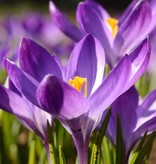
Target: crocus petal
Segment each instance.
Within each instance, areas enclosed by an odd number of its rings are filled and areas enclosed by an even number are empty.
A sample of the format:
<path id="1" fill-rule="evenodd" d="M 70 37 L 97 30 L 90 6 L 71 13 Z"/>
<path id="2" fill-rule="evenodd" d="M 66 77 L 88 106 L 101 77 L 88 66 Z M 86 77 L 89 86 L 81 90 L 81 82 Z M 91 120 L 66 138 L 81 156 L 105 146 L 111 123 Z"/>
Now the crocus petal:
<path id="1" fill-rule="evenodd" d="M 51 17 L 52 17 L 53 21 L 59 29 L 63 32 L 68 36 L 74 40 L 74 41 L 78 42 L 83 36 L 83 35 L 80 30 L 65 17 L 58 9 L 52 1 L 50 1 L 49 5 Z"/>
<path id="2" fill-rule="evenodd" d="M 44 76 L 48 74 L 52 74 L 60 78 L 62 78 L 62 74 L 60 69 L 56 61 L 55 62 L 55 57 L 50 55 L 45 49 L 33 41 L 29 39 L 23 38 L 21 42 L 20 48 L 19 59 L 21 69 L 23 70 L 34 78 L 40 82 L 42 80 Z"/>
<path id="3" fill-rule="evenodd" d="M 156 99 L 156 90 L 154 90 L 149 94 L 147 95 L 142 103 L 139 107 L 140 109 L 136 112 L 140 115 L 139 116 L 146 111 L 148 110 L 146 109 L 148 109 L 152 106 Z M 156 109 L 156 106 L 155 107 Z"/>
<path id="4" fill-rule="evenodd" d="M 145 98 L 141 105 L 136 109 L 137 117 L 138 118 L 137 121 L 134 131 L 134 134 L 132 140 L 133 138 L 132 142 L 132 146 L 133 146 L 135 142 L 141 138 L 141 135 L 142 137 L 147 130 L 149 135 L 154 129 L 155 131 L 156 127 L 156 92 L 155 90 L 153 91 L 148 95 Z"/>
<path id="5" fill-rule="evenodd" d="M 153 16 L 156 12 L 156 1 L 154 0 L 150 0 L 152 11 Z"/>
<path id="6" fill-rule="evenodd" d="M 32 111 L 33 121 L 33 122 L 35 126 L 36 127 L 35 132 L 36 133 L 39 135 L 43 142 L 45 141 L 46 138 L 47 140 L 47 134 L 48 136 L 47 129 L 47 122 L 49 122 L 49 125 L 52 126 L 53 122 L 53 117 L 48 113 L 42 110 L 33 104 L 28 100 L 25 98 L 23 98 L 27 103 L 30 107 Z"/>
<path id="7" fill-rule="evenodd" d="M 155 19 L 156 21 L 156 11 L 152 16 L 150 23 L 147 30 L 145 31 L 144 36 L 146 35 L 146 36 L 151 34 L 152 31 L 155 30 L 156 24 Z"/>
<path id="8" fill-rule="evenodd" d="M 51 75 L 47 75 L 42 81 L 39 86 L 37 90 L 37 97 L 38 101 L 41 105 L 45 111 L 56 116 L 57 117 L 64 119 L 69 119 L 77 117 L 81 115 L 87 111 L 87 104 L 86 100 L 83 95 L 76 90 L 72 87 L 62 81 L 56 77 Z"/>
<path id="9" fill-rule="evenodd" d="M 99 4 L 95 1 L 86 1 L 85 3 L 93 10 L 102 18 L 100 19 L 107 20 L 105 19 L 110 18 L 110 16 L 108 12 Z"/>
<path id="10" fill-rule="evenodd" d="M 124 14 L 123 12 L 119 20 L 119 25 L 122 24 L 122 23 L 127 17 L 134 7 L 138 1 L 139 0 L 135 0 L 131 1 L 131 2 L 124 12 Z"/>
<path id="11" fill-rule="evenodd" d="M 140 77 L 144 72 L 146 69 L 148 65 L 150 59 L 151 49 L 150 44 L 148 39 L 145 39 L 129 56 L 131 60 L 132 64 L 132 67 L 131 76 L 129 80 L 125 86 L 125 89 L 124 87 L 123 91 L 128 90 L 126 89 L 131 87 L 129 86 L 132 86 Z"/>
<path id="12" fill-rule="evenodd" d="M 8 89 L 7 89 L 0 85 L 0 100 L 1 98 L 0 104 L 0 108 L 5 111 L 10 113 L 16 116 L 23 125 L 29 129 L 34 131 L 35 133 L 39 135 L 40 138 L 44 141 L 47 137 L 47 131 L 46 133 L 47 127 L 47 121 L 48 119 L 51 126 L 52 122 L 52 119 L 50 115 L 32 104 L 32 103 L 25 98 L 21 97 L 15 93 Z"/>
<path id="13" fill-rule="evenodd" d="M 140 115 L 138 119 L 138 121 L 135 129 L 136 137 L 141 137 L 146 131 L 147 129 L 149 133 L 156 128 L 156 111 L 155 113 L 156 108 L 154 109 L 150 110 L 146 109 L 148 110 L 145 112 L 144 111 L 144 115 Z"/>
<path id="14" fill-rule="evenodd" d="M 104 21 L 98 13 L 100 12 L 95 12 L 95 9 L 92 9 L 92 7 L 90 7 L 89 3 L 81 2 L 83 3 L 79 3 L 77 10 L 77 21 L 81 29 L 86 33 L 90 33 L 94 35 L 97 39 L 99 39 L 104 48 L 106 54 L 106 58 L 109 63 L 113 63 L 111 62 L 115 59 L 112 58 L 113 53 L 111 49 L 111 41 L 113 37 L 106 24 L 105 19 Z"/>
<path id="15" fill-rule="evenodd" d="M 156 39 L 156 28 L 150 33 L 149 37 L 151 41 L 151 49 L 153 54 L 156 54 L 156 45 L 155 47 Z M 151 56 L 154 58 L 154 60 L 151 64 L 153 65 L 150 67 L 152 67 L 152 70 L 154 66 L 152 66 L 155 65 L 155 61 L 154 63 L 155 60 L 155 55 Z M 153 63 L 154 64 L 152 64 L 152 63 Z M 153 57 L 153 56 L 154 56 L 154 57 Z"/>
<path id="16" fill-rule="evenodd" d="M 122 23 L 123 24 L 119 24 L 119 30 L 116 37 L 114 41 L 114 47 L 117 53 L 117 55 L 122 55 L 129 52 L 132 48 L 136 46 L 139 42 L 147 36 L 147 35 L 145 32 L 145 31 L 149 26 L 151 19 L 151 10 L 149 2 L 145 0 L 141 0 L 143 1 L 138 1 L 138 2 L 134 7 L 127 17 Z M 134 39 L 135 37 L 135 41 Z"/>
<path id="17" fill-rule="evenodd" d="M 13 62 L 9 61 L 9 59 L 5 59 L 4 62 L 5 67 L 9 76 L 9 77 L 15 86 L 22 94 L 35 104 L 38 105 L 36 98 L 36 92 L 38 84 L 38 82 L 30 76 L 22 71 L 21 69 L 16 66 Z"/>
<path id="18" fill-rule="evenodd" d="M 152 91 L 149 95 L 147 95 L 141 105 L 138 107 L 137 112 L 138 121 L 135 128 L 136 129 L 140 128 L 140 127 L 154 117 L 156 117 L 156 111 L 155 113 L 156 105 L 156 90 Z"/>
<path id="19" fill-rule="evenodd" d="M 1 92 L 0 97 L 0 108 L 14 115 L 22 120 L 26 123 L 26 121 L 28 126 L 34 129 L 35 129 L 34 126 L 33 121 L 33 117 L 32 112 L 26 102 L 19 96 L 13 92 L 7 89 L 0 85 L 0 94 Z"/>
<path id="20" fill-rule="evenodd" d="M 31 115 L 33 121 L 32 121 L 35 127 L 36 128 L 31 130 L 35 130 L 36 133 L 44 140 L 47 136 L 46 137 L 47 133 L 47 121 L 49 121 L 49 123 L 52 127 L 53 120 L 52 116 L 46 112 L 42 110 L 33 104 L 27 99 L 22 95 L 21 94 L 14 85 L 10 79 L 9 80 L 9 89 L 19 95 L 22 99 L 27 105 L 30 109 Z M 25 121 L 24 123 L 20 116 L 19 118 L 17 114 L 18 119 L 24 124 L 25 127 Z M 17 115 L 14 113 L 13 113 L 13 114 Z M 12 99 L 14 98 L 13 96 Z M 16 110 L 16 105 L 15 108 Z M 23 107 L 22 109 L 24 110 Z M 27 126 L 30 124 L 26 125 Z"/>
<path id="21" fill-rule="evenodd" d="M 13 91 L 15 93 L 21 97 L 22 97 L 22 95 L 18 89 L 17 89 L 9 77 L 8 82 L 8 84 L 9 90 Z"/>
<path id="22" fill-rule="evenodd" d="M 125 84 L 130 77 L 131 65 L 131 63 L 129 58 L 127 55 L 122 58 L 114 69 L 109 74 L 98 89 L 93 93 L 89 99 L 89 101 L 91 105 L 89 111 L 89 116 L 95 120 L 100 119 L 96 117 L 99 116 L 106 110 L 106 109 L 116 98 L 122 94 L 122 91 Z"/>
<path id="23" fill-rule="evenodd" d="M 133 134 L 133 131 L 135 127 L 137 120 L 136 107 L 137 109 L 138 103 L 138 94 L 134 87 L 131 87 L 128 91 L 123 94 L 118 98 L 115 101 L 111 106 L 111 116 L 109 122 L 108 129 L 107 127 L 107 132 L 112 139 L 113 139 L 113 143 L 116 144 L 116 132 L 117 116 L 119 113 L 121 125 L 122 129 L 122 133 L 123 141 L 126 147 L 126 149 L 131 141 L 131 138 Z"/>
<path id="24" fill-rule="evenodd" d="M 88 95 L 89 97 L 90 93 L 97 89 L 97 88 L 101 83 L 103 79 L 104 70 L 105 62 L 105 57 L 102 45 L 101 46 L 100 42 L 91 35 L 87 35 L 76 45 L 72 53 L 68 64 L 67 73 L 67 79 L 73 78 L 74 76 L 78 76 L 82 77 L 87 78 L 88 88 Z"/>
<path id="25" fill-rule="evenodd" d="M 129 148 L 130 150 L 132 146 L 146 133 L 144 132 L 148 132 L 148 134 L 152 133 L 156 128 L 156 113 L 155 111 L 155 113 L 153 113 L 152 117 L 145 121 L 145 123 L 141 124 L 141 126 L 137 129 L 136 130 L 133 136 L 131 143 L 132 143 L 130 148 Z M 155 110 L 156 112 L 156 110 L 155 108 Z"/>

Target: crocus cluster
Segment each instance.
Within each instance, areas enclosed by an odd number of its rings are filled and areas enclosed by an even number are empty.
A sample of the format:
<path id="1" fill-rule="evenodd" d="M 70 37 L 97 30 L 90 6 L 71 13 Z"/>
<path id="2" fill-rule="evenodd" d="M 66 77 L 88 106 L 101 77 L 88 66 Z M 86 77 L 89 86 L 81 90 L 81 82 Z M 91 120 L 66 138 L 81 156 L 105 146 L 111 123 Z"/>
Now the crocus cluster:
<path id="1" fill-rule="evenodd" d="M 56 49 L 54 40 L 48 41 L 50 34 L 55 34 L 56 43 L 60 39 L 59 34 L 55 32 L 56 27 L 52 29 L 47 21 L 45 24 L 43 15 L 29 15 L 21 22 L 23 29 L 28 32 L 21 39 L 18 50 L 18 58 L 16 62 L 6 57 L 8 49 L 4 47 L 0 52 L 0 65 L 2 60 L 8 76 L 8 87 L 0 85 L 0 108 L 16 116 L 21 123 L 27 128 L 35 132 L 44 144 L 47 153 L 49 164 L 55 161 L 51 157 L 50 142 L 48 126 L 54 129 L 55 119 L 59 121 L 71 136 L 74 142 L 77 152 L 79 164 L 86 164 L 91 162 L 90 152 L 88 153 L 93 133 L 99 133 L 106 119 L 108 113 L 111 112 L 108 120 L 105 134 L 113 145 L 118 146 L 117 134 L 119 130 L 117 124 L 119 118 L 120 120 L 124 153 L 122 154 L 124 163 L 128 163 L 131 151 L 136 143 L 146 134 L 149 135 L 156 129 L 156 108 L 155 104 L 156 96 L 156 90 L 154 90 L 142 99 L 134 85 L 145 72 L 150 62 L 151 52 L 150 42 L 155 39 L 151 37 L 155 30 L 155 0 L 148 1 L 148 0 L 133 1 L 119 18 L 118 20 L 110 16 L 104 8 L 95 1 L 87 0 L 78 4 L 76 16 L 79 28 L 70 22 L 59 10 L 51 0 L 50 3 L 50 13 L 53 19 L 53 23 L 69 37 L 74 41 L 66 42 L 65 46 L 59 45 Z M 58 55 L 62 50 L 67 51 L 63 53 L 70 56 L 66 64 L 60 59 Z M 45 45 L 49 49 L 53 49 L 55 53 L 51 54 L 41 45 Z M 152 44 L 152 52 L 154 52 L 153 48 L 155 44 Z M 75 42 L 74 46 L 72 50 L 73 42 Z"/>

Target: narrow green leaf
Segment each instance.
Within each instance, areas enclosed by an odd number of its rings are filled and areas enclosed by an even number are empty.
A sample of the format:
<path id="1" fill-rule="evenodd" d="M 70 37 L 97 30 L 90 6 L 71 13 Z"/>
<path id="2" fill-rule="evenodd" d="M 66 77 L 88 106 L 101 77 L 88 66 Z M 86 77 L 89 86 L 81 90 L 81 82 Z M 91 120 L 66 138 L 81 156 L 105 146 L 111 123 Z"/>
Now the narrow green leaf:
<path id="1" fill-rule="evenodd" d="M 134 163 L 138 156 L 139 152 L 140 150 L 141 152 L 141 148 L 142 149 L 147 137 L 147 132 L 149 131 L 146 131 L 144 135 L 140 141 L 138 145 L 136 150 L 134 151 L 129 160 L 130 162 L 130 164 L 134 164 Z"/>
<path id="2" fill-rule="evenodd" d="M 30 149 L 29 154 L 29 159 L 28 164 L 34 164 L 35 162 L 35 141 L 33 139 L 30 144 L 30 148 L 29 151 Z"/>
<path id="3" fill-rule="evenodd" d="M 92 148 L 92 152 L 90 162 L 90 164 L 96 164 L 97 156 L 97 150 L 98 152 L 97 147 L 97 145 L 95 144 L 93 144 Z"/>
<path id="4" fill-rule="evenodd" d="M 96 164 L 97 162 L 97 160 L 101 150 L 100 149 L 104 135 L 105 135 L 106 129 L 108 125 L 109 119 L 111 114 L 111 110 L 109 109 L 106 115 L 102 125 L 100 129 L 95 135 L 92 146 L 92 150 L 91 155 L 90 164 Z"/>
<path id="5" fill-rule="evenodd" d="M 106 129 L 108 125 L 109 120 L 111 115 L 111 109 L 108 109 L 108 111 L 103 122 L 101 127 L 98 133 L 98 135 L 96 139 L 97 146 L 100 147 L 104 136 L 106 131 Z"/>
<path id="6" fill-rule="evenodd" d="M 47 122 L 48 136 L 49 146 L 50 156 L 53 164 L 59 164 L 58 158 L 59 160 L 58 153 L 58 152 L 55 146 L 52 133 L 53 131 L 48 121 Z"/>
<path id="7" fill-rule="evenodd" d="M 36 150 L 36 154 L 39 158 L 41 155 L 41 151 L 42 153 L 44 149 L 45 152 L 45 148 L 43 148 L 43 144 L 37 135 L 35 135 L 35 146 Z"/>
<path id="8" fill-rule="evenodd" d="M 136 152 L 142 149 L 142 148 L 147 137 L 147 132 L 149 131 L 146 131 L 139 144 L 136 150 Z"/>
<path id="9" fill-rule="evenodd" d="M 97 159 L 96 164 L 101 164 L 101 150 L 99 148 L 97 155 Z"/>
<path id="10" fill-rule="evenodd" d="M 149 137 L 143 147 L 139 152 L 138 156 L 135 161 L 134 164 L 142 163 L 146 154 L 149 153 L 149 152 L 151 148 L 151 143 L 152 143 L 155 136 L 155 130 Z"/>
<path id="11" fill-rule="evenodd" d="M 105 137 L 104 136 L 101 148 L 101 153 L 102 151 L 101 155 L 103 163 L 109 164 L 113 164 L 114 162 L 114 156 L 115 152 L 114 154 L 114 148 L 112 144 L 111 145 L 110 141 Z"/>
<path id="12" fill-rule="evenodd" d="M 61 145 L 59 145 L 59 163 L 62 164 L 66 164 L 66 163 L 62 149 Z"/>
<path id="13" fill-rule="evenodd" d="M 124 164 L 125 163 L 125 159 L 124 150 L 122 138 L 122 130 L 120 121 L 120 117 L 118 113 L 117 118 L 117 126 L 116 130 L 117 128 L 116 135 L 116 164 Z"/>
<path id="14" fill-rule="evenodd" d="M 139 153 L 138 152 L 134 152 L 136 153 L 133 153 L 130 159 L 130 163 L 129 161 L 130 164 L 134 164 L 134 162 L 135 162 L 137 158 Z"/>
<path id="15" fill-rule="evenodd" d="M 58 146 L 61 145 L 63 145 L 64 137 L 61 136 L 65 136 L 65 130 L 61 125 L 60 127 L 60 123 L 59 126 L 57 136 L 57 142 Z"/>
<path id="16" fill-rule="evenodd" d="M 45 159 L 47 159 L 46 152 L 44 148 L 43 148 L 41 152 L 40 153 L 39 160 L 38 164 L 45 164 Z"/>

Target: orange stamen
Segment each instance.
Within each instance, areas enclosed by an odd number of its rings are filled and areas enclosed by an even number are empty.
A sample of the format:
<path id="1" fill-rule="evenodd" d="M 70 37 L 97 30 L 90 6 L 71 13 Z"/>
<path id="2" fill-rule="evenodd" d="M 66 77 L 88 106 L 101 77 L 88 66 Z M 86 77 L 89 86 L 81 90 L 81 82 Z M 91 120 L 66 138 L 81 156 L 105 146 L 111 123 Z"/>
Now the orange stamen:
<path id="1" fill-rule="evenodd" d="M 84 97 L 88 96 L 87 95 L 87 86 L 88 88 L 87 83 L 87 79 L 86 78 L 82 78 L 78 76 L 75 76 L 74 79 L 70 79 L 68 82 L 71 86 L 80 92 L 81 92 L 83 84 L 84 86 Z"/>
<path id="2" fill-rule="evenodd" d="M 112 35 L 115 37 L 118 31 L 118 20 L 113 18 L 109 18 L 106 20 L 110 27 L 112 32 Z"/>

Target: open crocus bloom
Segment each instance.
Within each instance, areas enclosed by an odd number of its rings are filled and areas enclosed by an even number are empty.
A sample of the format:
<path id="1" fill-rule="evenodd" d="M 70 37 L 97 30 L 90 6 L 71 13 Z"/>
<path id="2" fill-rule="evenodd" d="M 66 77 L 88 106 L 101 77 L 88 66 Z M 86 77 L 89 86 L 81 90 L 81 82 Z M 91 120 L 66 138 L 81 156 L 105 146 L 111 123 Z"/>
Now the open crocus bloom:
<path id="1" fill-rule="evenodd" d="M 74 48 L 69 60 L 66 70 L 62 69 L 60 62 L 55 56 L 51 56 L 45 49 L 34 42 L 32 40 L 23 38 L 20 47 L 19 60 L 20 68 L 18 67 L 12 62 L 6 59 L 4 63 L 8 74 L 11 80 L 15 86 L 27 99 L 40 108 L 59 119 L 63 125 L 73 137 L 78 152 L 79 162 L 82 163 L 87 163 L 87 151 L 89 140 L 91 133 L 98 125 L 108 106 L 119 96 L 134 84 L 137 79 L 143 74 L 148 64 L 150 56 L 150 48 L 148 39 L 145 39 L 129 56 L 125 55 L 108 75 L 107 77 L 104 76 L 105 60 L 105 56 L 102 45 L 100 43 L 96 38 L 91 35 L 86 35 Z"/>
<path id="2" fill-rule="evenodd" d="M 0 99 L 5 101 L 0 103 L 1 108 L 6 111 L 10 113 L 15 115 L 27 128 L 32 130 L 39 135 L 43 142 L 47 142 L 47 134 L 46 130 L 47 122 L 48 120 L 51 126 L 52 124 L 52 118 L 49 114 L 45 112 L 40 110 L 38 107 L 33 104 L 25 97 L 19 92 L 10 80 L 9 81 L 9 89 L 5 88 L 2 86 L 0 86 L 1 87 L 0 89 L 2 94 Z"/>
<path id="3" fill-rule="evenodd" d="M 117 114 L 119 114 L 121 124 L 123 141 L 125 152 L 125 156 L 126 160 L 128 160 L 129 154 L 132 148 L 139 139 L 144 135 L 147 130 L 149 135 L 156 127 L 156 108 L 155 104 L 156 98 L 156 90 L 152 91 L 142 102 L 139 106 L 138 100 L 138 96 L 139 96 L 135 88 L 133 87 L 126 92 L 117 99 L 116 100 L 111 106 L 111 115 L 107 130 L 107 134 L 110 139 L 111 139 L 112 143 L 116 145 L 116 130 L 117 118 Z"/>
<path id="4" fill-rule="evenodd" d="M 30 130 L 34 131 L 40 138 L 42 141 L 46 149 L 49 160 L 50 162 L 50 155 L 49 153 L 48 138 L 47 123 L 48 121 L 51 127 L 52 127 L 53 122 L 53 118 L 51 115 L 44 111 L 39 109 L 39 107 L 38 107 L 32 103 L 18 90 L 17 89 L 9 79 L 9 89 L 6 88 L 1 85 L 0 86 L 0 100 L 1 98 L 0 105 L 0 109 L 1 109 L 16 116 L 19 121 L 27 128 Z M 0 50 L 0 69 L 1 67 L 3 62 L 3 58 L 9 54 L 10 54 L 9 51 L 10 49 L 6 46 L 4 46 L 3 49 Z M 13 61 L 15 58 L 15 56 L 13 56 L 12 59 Z"/>
<path id="5" fill-rule="evenodd" d="M 28 129 L 33 131 L 39 136 L 43 143 L 47 152 L 47 156 L 49 160 L 50 163 L 50 156 L 49 151 L 48 138 L 47 123 L 48 121 L 51 127 L 53 122 L 53 118 L 51 115 L 44 111 L 40 110 L 37 106 L 32 103 L 21 93 L 20 93 L 10 80 L 9 82 L 9 89 L 6 88 L 1 85 L 0 86 L 0 100 L 1 98 L 0 104 L 0 108 L 5 111 L 10 113 L 16 116 L 19 121 Z"/>
<path id="6" fill-rule="evenodd" d="M 50 12 L 54 22 L 64 33 L 75 41 L 79 41 L 85 34 L 89 33 L 95 36 L 102 44 L 105 51 L 106 57 L 106 61 L 111 67 L 115 64 L 119 57 L 129 52 L 137 46 L 152 30 L 156 24 L 155 21 L 156 16 L 155 7 L 152 6 L 155 4 L 155 0 L 150 3 L 148 0 L 134 0 L 121 16 L 118 20 L 111 18 L 105 9 L 96 2 L 87 0 L 89 1 L 80 2 L 77 8 L 76 15 L 77 22 L 80 28 L 78 28 L 67 19 L 57 8 L 51 0 L 50 3 Z"/>

